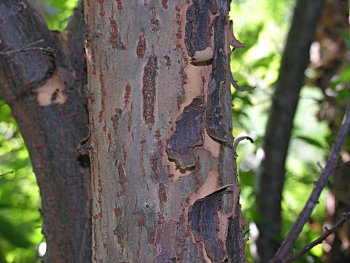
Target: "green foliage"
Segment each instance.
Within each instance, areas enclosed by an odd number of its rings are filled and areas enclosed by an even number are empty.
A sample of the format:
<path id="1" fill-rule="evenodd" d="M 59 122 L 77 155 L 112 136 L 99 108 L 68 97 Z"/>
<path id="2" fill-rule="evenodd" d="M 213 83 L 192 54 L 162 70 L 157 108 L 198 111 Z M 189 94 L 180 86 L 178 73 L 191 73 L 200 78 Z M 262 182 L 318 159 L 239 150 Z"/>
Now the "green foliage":
<path id="1" fill-rule="evenodd" d="M 247 244 L 247 253 L 254 239 L 255 229 L 254 222 L 264 219 L 255 210 L 255 178 L 262 156 L 262 143 L 274 86 L 276 82 L 286 36 L 288 31 L 295 1 L 281 1 L 265 0 L 259 1 L 248 0 L 244 1 L 234 1 L 231 10 L 231 17 L 235 34 L 240 41 L 247 44 L 245 49 L 234 50 L 231 60 L 231 67 L 234 77 L 240 86 L 256 86 L 255 90 L 251 92 L 237 92 L 232 89 L 233 97 L 233 125 L 235 138 L 241 134 L 247 134 L 255 138 L 255 144 L 246 143 L 239 146 L 238 151 L 239 178 L 241 186 L 241 197 L 243 212 L 250 226 L 250 239 Z M 282 200 L 283 218 L 283 236 L 277 238 L 282 239 L 295 221 L 312 190 L 314 182 L 319 176 L 321 172 L 318 163 L 324 163 L 326 155 L 329 149 L 329 129 L 326 123 L 320 123 L 316 116 L 319 111 L 320 106 L 319 102 L 323 100 L 323 93 L 314 87 L 303 87 L 300 102 L 297 111 L 287 163 L 287 176 Z M 295 252 L 318 237 L 323 231 L 323 224 L 326 216 L 325 201 L 325 193 L 322 194 L 319 204 L 312 215 L 312 222 L 306 225 L 295 246 Z M 316 246 L 307 257 L 309 262 L 321 262 L 322 246 Z M 343 72 L 338 83 L 349 78 L 348 66 Z M 249 253 L 248 260 L 253 263 L 252 257 Z M 304 257 L 297 262 L 307 262 Z"/>
<path id="2" fill-rule="evenodd" d="M 52 30 L 57 30 L 61 31 L 64 30 L 68 23 L 70 17 L 78 1 L 79 0 L 40 0 L 40 4 L 42 7 L 44 14 L 45 17 L 49 27 Z"/>

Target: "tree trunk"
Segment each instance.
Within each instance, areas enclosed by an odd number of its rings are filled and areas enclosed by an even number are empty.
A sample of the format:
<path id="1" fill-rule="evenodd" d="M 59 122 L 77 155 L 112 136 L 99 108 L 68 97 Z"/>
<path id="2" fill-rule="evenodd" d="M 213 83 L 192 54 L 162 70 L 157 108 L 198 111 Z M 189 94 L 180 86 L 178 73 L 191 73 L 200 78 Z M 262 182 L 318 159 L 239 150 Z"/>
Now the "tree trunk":
<path id="1" fill-rule="evenodd" d="M 231 106 L 229 58 L 230 50 L 228 43 L 230 24 L 228 20 L 229 0 L 214 1 L 198 0 L 191 3 L 185 0 L 173 1 L 137 0 L 123 1 L 99 1 L 85 0 L 85 12 L 88 36 L 86 49 L 88 70 L 91 156 L 93 207 L 93 260 L 100 262 L 218 262 L 245 262 L 242 228 L 244 223 L 238 203 L 239 190 L 235 170 L 233 143 L 231 123 Z"/>
<path id="2" fill-rule="evenodd" d="M 49 32 L 43 19 L 28 2 L 16 0 L 7 1 L 3 0 L 0 4 L 0 90 L 5 100 L 9 104 L 26 143 L 39 186 L 42 202 L 41 212 L 43 219 L 43 229 L 48 247 L 44 262 L 91 262 L 91 230 L 90 207 L 90 179 L 88 158 L 80 153 L 77 149 L 80 143 L 88 134 L 88 119 L 86 107 L 87 101 L 83 94 L 86 77 L 83 43 L 83 14 L 82 7 L 77 9 L 67 31 L 60 34 Z"/>
<path id="3" fill-rule="evenodd" d="M 299 0 L 296 6 L 290 32 L 289 32 L 276 86 L 265 135 L 263 147 L 265 157 L 262 162 L 260 170 L 258 174 L 257 191 L 257 203 L 258 211 L 261 215 L 263 219 L 257 223 L 259 230 L 258 251 L 261 262 L 267 262 L 272 258 L 278 247 L 281 233 L 281 207 L 282 193 L 285 177 L 285 165 L 287 154 L 293 123 L 295 113 L 299 99 L 299 94 L 304 81 L 304 72 L 309 62 L 309 51 L 311 43 L 314 39 L 316 28 L 321 12 L 324 0 L 315 0 L 307 1 Z"/>

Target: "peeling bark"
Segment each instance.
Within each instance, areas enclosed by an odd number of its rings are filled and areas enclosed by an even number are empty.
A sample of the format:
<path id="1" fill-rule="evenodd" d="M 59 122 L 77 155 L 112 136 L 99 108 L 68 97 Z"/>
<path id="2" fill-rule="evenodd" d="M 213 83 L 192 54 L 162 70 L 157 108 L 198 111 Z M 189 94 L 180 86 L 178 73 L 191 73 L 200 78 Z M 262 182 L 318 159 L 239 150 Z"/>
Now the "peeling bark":
<path id="1" fill-rule="evenodd" d="M 91 36 L 87 41 L 88 77 L 90 95 L 89 105 L 91 132 L 93 211 L 93 260 L 101 262 L 222 262 L 245 262 L 245 256 L 242 229 L 244 224 L 238 204 L 234 204 L 233 190 L 238 197 L 239 188 L 235 172 L 234 154 L 232 146 L 230 75 L 228 64 L 230 50 L 226 33 L 230 27 L 228 19 L 228 1 L 159 1 L 99 1 L 85 0 L 87 29 Z M 109 35 L 118 27 L 118 36 L 123 45 L 122 49 L 114 48 Z M 192 59 L 210 60 L 210 53 L 195 53 L 207 50 L 212 47 L 215 62 L 198 63 Z M 213 122 L 205 122 L 213 110 L 218 114 Z M 222 126 L 226 136 L 219 134 L 214 139 L 214 128 L 218 134 Z M 228 234 L 229 228 L 236 231 L 236 235 Z M 233 207 L 237 208 L 236 214 L 232 214 Z"/>
<path id="2" fill-rule="evenodd" d="M 224 89 L 226 88 L 225 77 L 225 60 L 226 62 L 225 53 L 225 38 L 224 31 L 225 23 L 227 19 L 224 14 L 222 14 L 215 18 L 213 28 L 214 26 L 214 52 L 215 56 L 213 60 L 213 67 L 210 80 L 208 92 L 208 100 L 206 110 L 206 128 L 209 135 L 216 140 L 225 142 L 228 138 L 227 132 L 228 132 L 223 119 L 223 103 Z"/>
<path id="3" fill-rule="evenodd" d="M 169 140 L 167 146 L 167 152 L 169 160 L 175 160 L 179 169 L 184 169 L 192 167 L 195 165 L 195 161 L 194 148 L 203 144 L 201 129 L 203 109 L 202 102 L 201 98 L 195 98 L 190 105 L 185 107 L 184 111 L 180 117 L 176 121 L 175 133 Z"/>
<path id="4" fill-rule="evenodd" d="M 217 7 L 214 0 L 197 0 L 192 2 L 194 3 L 188 6 L 186 14 L 186 24 L 185 31 L 186 35 L 185 39 L 185 43 L 188 53 L 189 57 L 195 57 L 196 52 L 200 52 L 205 50 L 209 47 L 210 37 L 210 13 L 214 15 L 217 11 Z M 212 58 L 211 56 L 208 60 Z"/>

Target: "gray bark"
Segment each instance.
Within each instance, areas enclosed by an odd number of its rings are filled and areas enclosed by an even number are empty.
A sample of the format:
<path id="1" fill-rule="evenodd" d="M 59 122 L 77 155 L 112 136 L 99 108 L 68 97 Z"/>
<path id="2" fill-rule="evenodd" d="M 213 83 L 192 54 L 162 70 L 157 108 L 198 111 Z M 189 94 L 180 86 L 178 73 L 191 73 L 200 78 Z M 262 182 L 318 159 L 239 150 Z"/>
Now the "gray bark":
<path id="1" fill-rule="evenodd" d="M 89 37 L 87 45 L 88 77 L 90 95 L 89 106 L 91 129 L 92 184 L 93 198 L 93 260 L 100 262 L 211 262 L 245 262 L 242 228 L 244 223 L 238 203 L 239 188 L 235 173 L 234 153 L 232 148 L 231 101 L 228 60 L 230 52 L 226 36 L 230 29 L 228 21 L 228 1 L 141 1 L 87 1 L 85 5 Z"/>

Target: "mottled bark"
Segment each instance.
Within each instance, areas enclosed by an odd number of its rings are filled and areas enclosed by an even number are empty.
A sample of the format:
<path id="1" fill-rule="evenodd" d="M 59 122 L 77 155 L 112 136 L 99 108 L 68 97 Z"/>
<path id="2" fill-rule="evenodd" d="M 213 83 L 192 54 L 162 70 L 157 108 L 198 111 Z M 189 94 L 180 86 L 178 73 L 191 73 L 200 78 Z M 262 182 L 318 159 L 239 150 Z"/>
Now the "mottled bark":
<path id="1" fill-rule="evenodd" d="M 88 69 L 90 122 L 91 126 L 91 149 L 93 205 L 93 261 L 103 262 L 245 262 L 242 228 L 244 224 L 237 198 L 239 191 L 235 170 L 231 121 L 231 105 L 229 60 L 230 50 L 227 40 L 229 28 L 228 13 L 228 1 L 155 1 L 99 1 L 85 0 L 85 11 L 88 35 L 86 48 Z"/>
<path id="2" fill-rule="evenodd" d="M 262 217 L 261 221 L 257 222 L 260 234 L 257 244 L 261 262 L 267 262 L 271 259 L 278 247 L 281 230 L 281 205 L 282 193 L 285 177 L 285 164 L 295 112 L 298 103 L 300 91 L 304 81 L 304 72 L 309 61 L 309 51 L 311 43 L 314 39 L 316 28 L 321 12 L 324 0 L 312 0 L 308 1 L 298 0 L 295 10 L 290 31 L 288 35 L 274 95 L 266 130 L 263 146 L 265 157 L 262 162 L 260 170 L 258 174 L 257 191 L 257 203 L 258 211 Z"/>
<path id="3" fill-rule="evenodd" d="M 45 262 L 91 262 L 90 184 L 89 165 L 88 158 L 78 151 L 79 144 L 88 134 L 88 123 L 86 101 L 83 93 L 86 80 L 83 43 L 83 13 L 82 8 L 76 10 L 68 31 L 61 33 L 53 33 L 48 30 L 44 21 L 28 2 L 16 0 L 8 1 L 0 1 L 0 92 L 10 107 L 25 140 L 40 189 L 42 204 L 40 209 L 43 219 L 43 230 L 48 246 Z"/>

